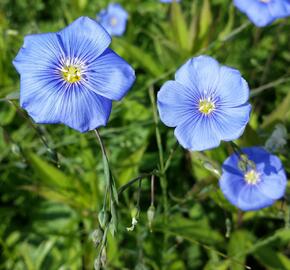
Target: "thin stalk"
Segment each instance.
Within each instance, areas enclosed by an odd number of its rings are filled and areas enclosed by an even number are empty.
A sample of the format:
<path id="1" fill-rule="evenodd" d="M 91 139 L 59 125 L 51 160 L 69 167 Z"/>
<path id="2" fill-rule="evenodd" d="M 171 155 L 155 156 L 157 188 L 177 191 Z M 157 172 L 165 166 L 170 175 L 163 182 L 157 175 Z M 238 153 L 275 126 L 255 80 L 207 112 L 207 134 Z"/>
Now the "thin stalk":
<path id="1" fill-rule="evenodd" d="M 8 103 L 15 107 L 17 114 L 23 118 L 28 121 L 28 123 L 35 131 L 41 141 L 44 145 L 47 151 L 51 156 L 53 161 L 56 165 L 59 169 L 60 167 L 60 163 L 59 161 L 57 152 L 54 149 L 50 148 L 50 147 L 47 140 L 40 129 L 35 125 L 33 123 L 30 118 L 25 115 L 21 109 L 11 100 L 6 100 Z"/>
<path id="2" fill-rule="evenodd" d="M 153 113 L 153 118 L 155 125 L 155 131 L 158 150 L 159 154 L 159 158 L 160 176 L 159 175 L 162 192 L 162 198 L 164 211 L 163 220 L 164 224 L 168 224 L 169 210 L 168 200 L 167 193 L 167 181 L 165 171 L 165 167 L 163 149 L 161 140 L 161 136 L 159 128 L 159 120 L 156 106 L 156 102 L 154 94 L 154 90 L 153 87 L 150 87 L 149 92 Z M 166 231 L 164 234 L 163 245 L 163 250 L 167 250 L 169 235 Z M 162 261 L 166 260 L 165 259 L 163 255 L 162 257 Z M 162 264 L 165 265 L 165 262 Z"/>
<path id="3" fill-rule="evenodd" d="M 158 124 L 159 121 L 158 116 L 154 94 L 154 91 L 152 87 L 149 90 L 149 94 L 153 111 L 153 115 L 155 126 L 156 139 L 157 143 L 158 150 L 159 156 L 160 176 L 160 182 L 162 190 L 162 194 L 164 211 L 164 221 L 166 222 L 168 215 L 169 211 L 167 195 L 167 180 L 165 176 L 165 170 L 164 157 L 162 144 L 161 140 L 161 136 Z"/>
<path id="4" fill-rule="evenodd" d="M 151 178 L 151 206 L 154 206 L 154 201 L 155 189 L 154 191 L 155 183 L 155 175 L 152 175 Z"/>
<path id="5" fill-rule="evenodd" d="M 128 188 L 134 184 L 135 182 L 140 181 L 141 181 L 146 178 L 152 175 L 153 175 L 157 174 L 153 171 L 154 172 L 146 173 L 142 174 L 135 178 L 134 178 L 119 188 L 118 193 L 119 196 Z"/>

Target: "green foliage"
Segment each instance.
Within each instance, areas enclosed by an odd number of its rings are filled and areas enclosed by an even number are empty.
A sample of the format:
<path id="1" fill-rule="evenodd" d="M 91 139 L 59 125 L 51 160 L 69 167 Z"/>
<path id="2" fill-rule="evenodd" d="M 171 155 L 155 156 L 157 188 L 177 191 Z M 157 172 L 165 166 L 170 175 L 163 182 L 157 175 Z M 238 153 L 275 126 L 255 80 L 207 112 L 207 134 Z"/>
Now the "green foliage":
<path id="1" fill-rule="evenodd" d="M 114 38 L 111 47 L 136 68 L 137 81 L 127 97 L 120 102 L 115 102 L 108 126 L 100 129 L 110 163 L 104 176 L 101 150 L 94 133 L 80 134 L 62 125 L 35 125 L 20 108 L 14 106 L 19 98 L 19 78 L 11 63 L 21 45 L 26 34 L 59 30 L 79 16 L 93 17 L 110 2 L 103 0 L 75 0 L 71 1 L 41 0 L 1 0 L 0 5 L 0 73 L 0 218 L 0 270 L 92 269 L 97 252 L 91 237 L 93 231 L 99 227 L 98 214 L 102 207 L 107 182 L 115 180 L 113 191 L 113 211 L 109 211 L 119 228 L 114 238 L 108 233 L 107 258 L 107 269 L 162 269 L 171 270 L 194 269 L 216 270 L 265 269 L 290 270 L 289 250 L 290 234 L 290 184 L 284 202 L 278 202 L 269 208 L 255 212 L 241 213 L 226 201 L 218 187 L 218 179 L 223 161 L 231 152 L 230 146 L 224 142 L 220 148 L 202 153 L 189 153 L 176 144 L 172 129 L 164 127 L 159 121 L 154 104 L 156 92 L 165 80 L 172 79 L 176 69 L 190 57 L 203 53 L 214 56 L 222 63 L 239 69 L 252 88 L 251 101 L 253 108 L 250 122 L 243 136 L 236 144 L 243 146 L 265 145 L 279 123 L 287 131 L 279 154 L 289 175 L 290 81 L 289 20 L 280 20 L 268 27 L 259 29 L 250 24 L 245 16 L 237 11 L 230 0 L 186 0 L 170 5 L 162 4 L 157 0 L 143 0 L 119 1 L 129 13 L 128 27 L 124 37 Z M 145 172 L 140 188 L 137 180 L 118 196 L 115 190 L 126 184 L 132 179 Z M 154 180 L 154 202 L 151 196 L 151 183 L 147 173 L 159 171 Z M 135 210 L 138 223 L 131 232 L 126 229 L 132 222 L 131 209 Z M 150 208 L 150 227 L 148 223 L 147 211 L 151 204 L 155 205 Z"/>

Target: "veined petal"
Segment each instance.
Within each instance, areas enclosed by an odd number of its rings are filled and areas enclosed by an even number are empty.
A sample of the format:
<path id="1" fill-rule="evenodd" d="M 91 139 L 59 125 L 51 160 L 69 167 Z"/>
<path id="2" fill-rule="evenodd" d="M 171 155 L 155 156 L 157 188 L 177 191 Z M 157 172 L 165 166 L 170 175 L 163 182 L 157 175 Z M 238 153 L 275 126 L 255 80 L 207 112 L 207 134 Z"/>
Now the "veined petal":
<path id="1" fill-rule="evenodd" d="M 157 98 L 157 103 L 159 114 L 161 119 L 164 124 L 170 127 L 175 127 L 179 124 L 194 116 L 196 110 L 195 93 L 190 89 L 175 81 L 167 81 L 162 87 L 158 93 Z"/>
<path id="2" fill-rule="evenodd" d="M 220 98 L 223 107 L 234 107 L 239 106 L 247 102 L 249 97 L 249 88 L 247 82 L 242 78 L 240 73 L 238 70 L 225 66 L 221 66 L 220 71 L 220 80 L 216 88 L 216 93 Z"/>
<path id="3" fill-rule="evenodd" d="M 219 74 L 220 66 L 218 62 L 214 59 L 208 56 L 203 55 L 196 57 L 189 60 L 182 66 L 178 69 L 175 75 L 175 80 L 181 84 L 191 89 L 196 89 L 199 93 L 203 95 L 205 93 L 210 93 L 214 91 L 218 83 L 219 79 Z"/>
<path id="4" fill-rule="evenodd" d="M 204 116 L 197 114 L 180 124 L 176 127 L 174 133 L 179 143 L 185 148 L 192 151 L 201 151 L 211 149 L 218 146 L 220 144 L 220 140 L 215 126 L 213 121 Z"/>
<path id="5" fill-rule="evenodd" d="M 238 107 L 230 108 L 221 108 L 219 111 L 218 108 L 213 117 L 215 121 L 215 122 L 217 133 L 218 133 L 221 140 L 227 141 L 231 141 L 237 139 L 242 135 L 247 124 L 249 120 L 251 109 L 251 105 L 247 103 L 243 105 Z"/>
<path id="6" fill-rule="evenodd" d="M 87 64 L 93 61 L 99 56 L 107 49 L 111 42 L 111 38 L 110 36 L 99 23 L 87 17 L 80 17 L 68 26 L 59 32 L 57 34 L 65 52 L 67 57 L 70 59 L 79 59 L 86 64 Z"/>
<path id="7" fill-rule="evenodd" d="M 23 76 L 21 79 L 21 106 L 26 110 L 36 123 L 41 123 L 45 124 L 52 123 L 62 123 L 81 132 L 85 132 L 97 128 L 97 127 L 106 125 L 111 111 L 111 100 L 105 98 L 76 84 L 65 85 L 60 81 L 53 81 L 49 83 L 45 83 L 32 77 Z"/>
<path id="8" fill-rule="evenodd" d="M 266 196 L 262 193 L 260 191 L 257 185 L 245 185 L 240 191 L 238 198 L 238 206 L 241 210 L 246 211 L 258 210 L 262 208 L 267 207 L 273 204 L 274 200 Z"/>
<path id="9" fill-rule="evenodd" d="M 13 62 L 13 64 L 17 70 L 19 74 L 41 74 L 44 76 L 46 75 L 50 77 L 55 74 L 55 71 L 57 71 L 58 64 L 58 60 L 62 58 L 64 55 L 62 48 L 59 43 L 56 33 L 47 33 L 45 34 L 41 34 L 29 35 L 24 38 L 24 43 Z"/>
<path id="10" fill-rule="evenodd" d="M 135 72 L 129 64 L 110 49 L 107 49 L 96 61 L 90 64 L 87 68 L 88 70 L 86 74 L 87 79 L 84 83 L 85 87 L 92 91 L 109 99 L 116 100 L 121 100 L 128 91 L 132 86 L 135 80 Z"/>

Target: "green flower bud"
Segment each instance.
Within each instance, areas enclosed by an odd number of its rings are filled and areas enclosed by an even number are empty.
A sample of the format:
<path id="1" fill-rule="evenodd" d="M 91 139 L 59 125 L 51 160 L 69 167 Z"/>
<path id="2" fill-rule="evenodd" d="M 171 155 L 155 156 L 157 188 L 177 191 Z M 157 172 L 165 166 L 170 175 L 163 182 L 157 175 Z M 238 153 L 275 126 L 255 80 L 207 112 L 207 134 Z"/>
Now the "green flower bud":
<path id="1" fill-rule="evenodd" d="M 154 205 L 151 205 L 147 211 L 148 224 L 150 229 L 151 232 L 152 230 L 152 226 L 155 214 L 155 209 Z"/>
<path id="2" fill-rule="evenodd" d="M 99 247 L 97 246 L 101 243 L 103 236 L 103 232 L 101 228 L 96 229 L 94 232 L 93 231 L 91 238 L 92 236 L 92 241 L 93 241 L 96 247 Z"/>
<path id="3" fill-rule="evenodd" d="M 104 230 L 107 225 L 109 222 L 110 217 L 110 213 L 109 212 L 102 209 L 99 213 L 98 216 L 99 223 L 101 228 Z"/>

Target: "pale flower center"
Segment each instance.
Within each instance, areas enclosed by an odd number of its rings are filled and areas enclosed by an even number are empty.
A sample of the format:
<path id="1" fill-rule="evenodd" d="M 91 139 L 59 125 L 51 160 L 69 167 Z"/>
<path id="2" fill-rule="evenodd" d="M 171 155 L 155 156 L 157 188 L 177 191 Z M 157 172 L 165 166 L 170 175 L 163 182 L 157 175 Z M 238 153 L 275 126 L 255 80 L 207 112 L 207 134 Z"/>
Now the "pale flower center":
<path id="1" fill-rule="evenodd" d="M 246 173 L 245 173 L 244 177 L 246 182 L 249 184 L 253 185 L 258 184 L 256 183 L 260 181 L 260 174 L 256 171 L 253 169 L 250 170 Z"/>
<path id="2" fill-rule="evenodd" d="M 260 0 L 260 2 L 267 3 L 268 3 L 272 0 Z"/>
<path id="3" fill-rule="evenodd" d="M 73 65 L 66 65 L 61 69 L 62 76 L 66 81 L 70 83 L 74 83 L 80 81 L 81 79 L 81 71 L 80 67 Z"/>
<path id="4" fill-rule="evenodd" d="M 209 98 L 207 99 L 202 99 L 199 101 L 199 105 L 198 107 L 200 112 L 204 114 L 204 115 L 208 115 L 212 113 L 215 109 L 216 107 L 214 102 Z"/>
<path id="5" fill-rule="evenodd" d="M 111 17 L 110 21 L 110 25 L 113 26 L 113 27 L 117 25 L 118 21 L 116 17 Z"/>

